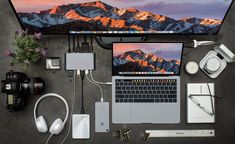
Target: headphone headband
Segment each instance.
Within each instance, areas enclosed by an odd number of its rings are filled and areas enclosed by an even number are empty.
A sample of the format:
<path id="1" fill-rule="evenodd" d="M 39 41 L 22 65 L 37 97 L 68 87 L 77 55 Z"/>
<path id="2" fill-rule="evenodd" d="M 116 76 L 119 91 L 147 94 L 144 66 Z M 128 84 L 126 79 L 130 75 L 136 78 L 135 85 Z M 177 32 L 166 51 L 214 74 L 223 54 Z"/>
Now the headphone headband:
<path id="1" fill-rule="evenodd" d="M 69 112 L 69 108 L 68 104 L 65 99 L 61 96 L 55 93 L 50 93 L 46 94 L 40 97 L 37 101 L 34 107 L 34 116 L 35 122 L 37 118 L 36 113 L 37 107 L 40 101 L 44 99 L 44 98 L 51 97 L 55 97 L 59 99 L 64 102 L 64 103 L 66 107 L 66 115 L 64 120 L 63 123 L 64 125 L 66 123 L 68 118 Z"/>

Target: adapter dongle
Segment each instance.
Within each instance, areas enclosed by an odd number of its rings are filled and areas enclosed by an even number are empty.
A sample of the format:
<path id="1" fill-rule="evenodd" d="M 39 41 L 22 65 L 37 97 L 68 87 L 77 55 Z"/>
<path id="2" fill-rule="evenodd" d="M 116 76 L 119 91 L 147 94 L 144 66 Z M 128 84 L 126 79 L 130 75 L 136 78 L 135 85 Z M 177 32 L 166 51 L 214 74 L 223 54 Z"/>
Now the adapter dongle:
<path id="1" fill-rule="evenodd" d="M 65 56 L 65 69 L 68 70 L 93 70 L 95 69 L 94 60 L 95 54 L 93 53 L 66 53 Z"/>

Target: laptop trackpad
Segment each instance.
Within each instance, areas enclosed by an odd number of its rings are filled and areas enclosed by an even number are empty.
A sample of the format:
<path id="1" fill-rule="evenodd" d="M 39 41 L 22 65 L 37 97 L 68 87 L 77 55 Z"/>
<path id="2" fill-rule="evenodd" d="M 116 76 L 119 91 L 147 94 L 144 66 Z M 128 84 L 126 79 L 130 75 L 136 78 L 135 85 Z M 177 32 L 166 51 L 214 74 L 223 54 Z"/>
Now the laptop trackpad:
<path id="1" fill-rule="evenodd" d="M 112 122 L 116 124 L 127 123 L 131 123 L 131 104 L 127 103 L 121 104 L 116 103 L 113 105 L 112 112 Z"/>
<path id="2" fill-rule="evenodd" d="M 132 104 L 132 122 L 135 123 L 153 123 L 157 121 L 158 121 L 161 111 L 161 110 L 156 107 L 156 104 L 152 104 L 148 103 L 150 104 Z"/>

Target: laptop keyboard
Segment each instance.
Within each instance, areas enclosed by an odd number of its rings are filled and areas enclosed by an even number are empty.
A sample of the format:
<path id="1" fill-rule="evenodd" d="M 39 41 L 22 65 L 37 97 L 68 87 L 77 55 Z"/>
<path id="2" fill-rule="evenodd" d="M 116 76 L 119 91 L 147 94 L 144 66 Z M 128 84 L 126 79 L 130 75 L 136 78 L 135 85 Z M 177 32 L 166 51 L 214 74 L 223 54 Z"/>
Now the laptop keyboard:
<path id="1" fill-rule="evenodd" d="M 176 103 L 177 101 L 177 80 L 175 79 L 125 79 L 116 79 L 115 82 L 115 87 L 116 97 L 115 99 L 116 103 Z"/>

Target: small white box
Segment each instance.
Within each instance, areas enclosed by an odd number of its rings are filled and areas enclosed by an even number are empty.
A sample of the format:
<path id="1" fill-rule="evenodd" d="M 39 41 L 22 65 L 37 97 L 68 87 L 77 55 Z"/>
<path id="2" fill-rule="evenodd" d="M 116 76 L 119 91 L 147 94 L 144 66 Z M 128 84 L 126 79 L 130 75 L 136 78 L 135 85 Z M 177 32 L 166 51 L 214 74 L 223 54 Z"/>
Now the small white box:
<path id="1" fill-rule="evenodd" d="M 60 58 L 58 57 L 49 57 L 51 58 L 47 58 L 46 61 L 46 69 L 51 70 L 56 70 L 61 68 L 60 65 Z"/>
<path id="2" fill-rule="evenodd" d="M 90 115 L 86 114 L 73 114 L 72 119 L 72 138 L 75 139 L 89 139 L 90 137 Z"/>

